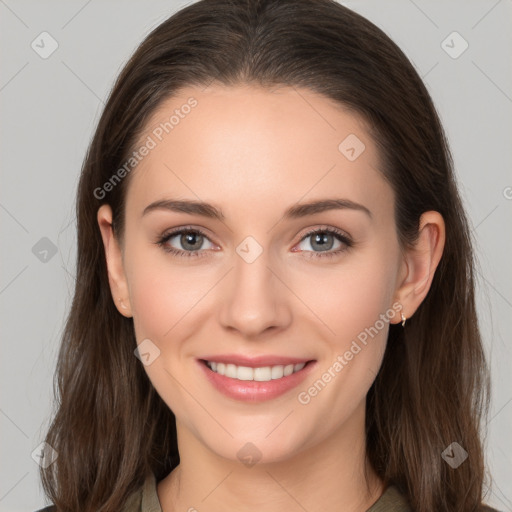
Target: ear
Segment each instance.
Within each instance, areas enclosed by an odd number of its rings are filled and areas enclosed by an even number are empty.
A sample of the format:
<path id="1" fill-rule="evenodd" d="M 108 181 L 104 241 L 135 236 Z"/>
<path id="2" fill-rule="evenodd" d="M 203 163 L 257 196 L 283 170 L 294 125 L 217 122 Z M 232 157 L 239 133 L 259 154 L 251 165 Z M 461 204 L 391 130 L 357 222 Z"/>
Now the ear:
<path id="1" fill-rule="evenodd" d="M 395 294 L 399 303 L 403 306 L 401 313 L 407 318 L 411 317 L 425 298 L 429 290 L 444 249 L 445 239 L 445 223 L 440 213 L 435 211 L 429 211 L 423 213 L 420 219 L 419 236 L 415 246 L 406 250 L 402 264 L 398 286 Z M 402 320 L 398 319 L 391 323 L 397 323 Z"/>
<path id="2" fill-rule="evenodd" d="M 112 211 L 110 205 L 104 204 L 98 209 L 97 218 L 105 250 L 108 275 L 110 288 L 115 305 L 120 313 L 127 318 L 132 317 L 132 310 L 129 298 L 129 293 L 121 250 L 117 239 L 113 232 L 112 225 Z"/>

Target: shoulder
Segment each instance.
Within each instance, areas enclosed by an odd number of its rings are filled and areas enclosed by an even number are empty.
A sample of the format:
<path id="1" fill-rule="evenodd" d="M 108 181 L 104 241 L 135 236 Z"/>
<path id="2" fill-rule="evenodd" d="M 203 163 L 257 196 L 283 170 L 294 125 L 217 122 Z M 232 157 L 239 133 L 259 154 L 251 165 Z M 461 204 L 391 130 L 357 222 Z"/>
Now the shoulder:
<path id="1" fill-rule="evenodd" d="M 389 485 L 383 494 L 367 512 L 413 512 L 405 497 L 395 485 Z M 482 504 L 478 511 L 479 512 L 502 512 L 487 505 Z"/>
<path id="2" fill-rule="evenodd" d="M 390 484 L 379 499 L 366 512 L 411 512 L 408 502 L 396 486 Z"/>
<path id="3" fill-rule="evenodd" d="M 154 508 L 143 508 L 143 504 L 142 500 L 145 499 L 149 503 L 156 498 L 158 504 L 158 499 L 156 493 L 156 486 L 154 474 L 150 474 L 146 479 L 143 487 L 135 490 L 128 498 L 123 507 L 121 512 L 139 512 L 143 510 L 150 512 L 161 512 L 161 509 L 153 507 Z M 37 510 L 34 512 L 58 512 L 56 506 L 53 504 Z M 146 492 L 148 496 L 143 496 Z"/>
<path id="4" fill-rule="evenodd" d="M 138 512 L 141 508 L 141 490 L 132 494 L 127 501 L 124 507 L 122 512 Z M 57 508 L 54 505 L 50 505 L 43 508 L 37 510 L 34 512 L 57 512 Z"/>

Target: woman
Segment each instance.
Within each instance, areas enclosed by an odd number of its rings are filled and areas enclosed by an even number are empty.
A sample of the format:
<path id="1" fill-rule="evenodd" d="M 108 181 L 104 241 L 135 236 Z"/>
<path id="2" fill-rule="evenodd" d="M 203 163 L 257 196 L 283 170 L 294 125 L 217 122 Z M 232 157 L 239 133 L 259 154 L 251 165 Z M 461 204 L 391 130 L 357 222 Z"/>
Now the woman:
<path id="1" fill-rule="evenodd" d="M 126 511 L 223 510 L 484 511 L 482 491 L 485 474 L 480 423 L 488 408 L 488 376 L 475 309 L 472 248 L 468 225 L 455 182 L 449 150 L 440 121 L 425 86 L 401 50 L 375 25 L 332 0 L 202 0 L 179 11 L 150 33 L 122 71 L 109 98 L 85 160 L 77 196 L 78 238 L 77 285 L 58 360 L 59 407 L 45 440 L 59 455 L 41 474 L 44 489 L 58 511 Z"/>

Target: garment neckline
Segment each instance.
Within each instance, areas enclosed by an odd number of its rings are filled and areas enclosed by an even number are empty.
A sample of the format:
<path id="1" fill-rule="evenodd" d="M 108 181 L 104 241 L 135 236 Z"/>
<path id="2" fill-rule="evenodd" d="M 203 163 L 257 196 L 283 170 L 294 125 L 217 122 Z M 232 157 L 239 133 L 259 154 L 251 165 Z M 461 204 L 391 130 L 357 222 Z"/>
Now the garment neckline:
<path id="1" fill-rule="evenodd" d="M 411 512 L 407 502 L 396 486 L 391 484 L 386 487 L 382 494 L 370 508 L 365 512 L 384 512 L 393 510 L 393 512 Z M 155 475 L 152 471 L 146 478 L 142 489 L 141 512 L 163 512 L 162 507 L 157 494 L 157 483 Z"/>

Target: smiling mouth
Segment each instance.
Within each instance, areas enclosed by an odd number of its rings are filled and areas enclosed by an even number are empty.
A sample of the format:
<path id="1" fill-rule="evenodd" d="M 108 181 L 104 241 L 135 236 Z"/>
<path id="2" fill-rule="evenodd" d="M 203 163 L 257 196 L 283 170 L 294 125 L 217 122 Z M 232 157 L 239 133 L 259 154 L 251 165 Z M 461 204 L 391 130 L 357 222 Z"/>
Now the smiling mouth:
<path id="1" fill-rule="evenodd" d="M 229 363 L 225 363 L 202 360 L 203 363 L 213 372 L 232 379 L 242 381 L 252 381 L 263 382 L 280 379 L 301 371 L 307 365 L 313 361 L 292 364 L 255 367 L 241 366 Z"/>

